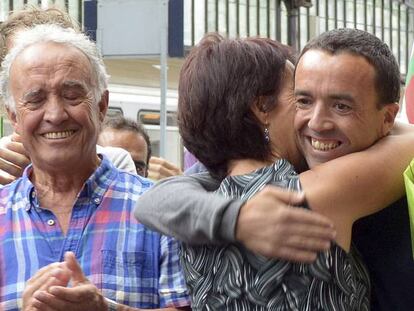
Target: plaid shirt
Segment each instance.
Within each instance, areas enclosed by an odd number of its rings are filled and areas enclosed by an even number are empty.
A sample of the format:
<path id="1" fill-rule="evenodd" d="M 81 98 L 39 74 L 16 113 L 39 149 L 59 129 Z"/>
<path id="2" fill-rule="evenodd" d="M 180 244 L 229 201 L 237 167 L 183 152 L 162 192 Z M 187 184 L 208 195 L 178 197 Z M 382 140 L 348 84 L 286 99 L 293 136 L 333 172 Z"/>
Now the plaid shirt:
<path id="1" fill-rule="evenodd" d="M 176 241 L 147 229 L 133 218 L 132 211 L 139 196 L 152 185 L 148 180 L 116 169 L 104 156 L 100 166 L 85 183 L 74 205 L 68 231 L 65 237 L 53 213 L 40 207 L 36 195 L 36 190 L 28 177 L 32 171 L 31 166 L 27 168 L 22 178 L 0 189 L 0 310 L 16 310 L 22 307 L 21 297 L 26 281 L 42 267 L 54 262 L 62 261 L 65 251 L 74 252 L 86 276 L 106 297 L 131 307 L 144 308 L 178 307 L 190 305 L 178 255 L 178 245 Z"/>

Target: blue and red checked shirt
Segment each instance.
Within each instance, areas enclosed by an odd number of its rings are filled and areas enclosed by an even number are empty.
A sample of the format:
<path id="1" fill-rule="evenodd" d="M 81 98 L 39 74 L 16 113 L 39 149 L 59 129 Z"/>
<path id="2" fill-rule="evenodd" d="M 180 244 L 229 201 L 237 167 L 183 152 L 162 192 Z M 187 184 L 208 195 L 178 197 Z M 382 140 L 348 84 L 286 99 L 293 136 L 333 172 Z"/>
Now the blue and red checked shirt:
<path id="1" fill-rule="evenodd" d="M 28 167 L 21 178 L 6 186 L 0 188 L 0 310 L 17 310 L 22 307 L 21 297 L 26 281 L 42 267 L 54 262 L 62 261 L 65 251 L 74 252 L 85 274 L 102 292 L 104 296 L 123 304 L 133 307 L 150 309 L 155 308 L 189 306 L 190 302 L 178 256 L 178 244 L 175 240 L 147 229 L 134 218 L 132 212 L 138 197 L 152 185 L 149 180 L 116 169 L 104 156 L 101 164 L 85 183 L 74 205 L 68 231 L 65 237 L 54 214 L 48 210 L 42 209 L 36 196 L 36 191 L 29 178 L 32 168 Z"/>

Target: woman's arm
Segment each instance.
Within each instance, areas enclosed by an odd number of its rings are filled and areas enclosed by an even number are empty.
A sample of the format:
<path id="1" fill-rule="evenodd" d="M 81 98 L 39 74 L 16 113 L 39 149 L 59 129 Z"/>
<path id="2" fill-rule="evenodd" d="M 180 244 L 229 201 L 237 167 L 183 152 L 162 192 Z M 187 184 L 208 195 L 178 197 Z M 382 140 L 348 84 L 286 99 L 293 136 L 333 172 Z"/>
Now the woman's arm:
<path id="1" fill-rule="evenodd" d="M 348 221 L 352 224 L 355 220 L 375 212 L 389 205 L 404 195 L 403 172 L 414 156 L 414 127 L 409 125 L 397 124 L 392 134 L 382 139 L 368 149 L 335 159 L 315 167 L 301 174 L 300 179 L 309 204 L 313 210 L 317 210 L 331 218 L 340 219 L 344 222 Z"/>

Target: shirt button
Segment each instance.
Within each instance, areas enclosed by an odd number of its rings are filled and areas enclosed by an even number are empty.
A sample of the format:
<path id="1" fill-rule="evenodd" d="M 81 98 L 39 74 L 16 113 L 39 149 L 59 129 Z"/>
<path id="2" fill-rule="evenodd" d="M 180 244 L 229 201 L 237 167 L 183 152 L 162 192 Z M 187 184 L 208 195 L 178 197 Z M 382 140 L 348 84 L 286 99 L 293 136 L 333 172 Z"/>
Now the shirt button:
<path id="1" fill-rule="evenodd" d="M 52 219 L 49 219 L 47 222 L 47 223 L 49 226 L 53 226 L 55 223 L 56 222 Z"/>
<path id="2" fill-rule="evenodd" d="M 94 203 L 98 205 L 99 203 L 100 205 L 100 199 L 99 198 L 95 198 L 94 201 Z"/>

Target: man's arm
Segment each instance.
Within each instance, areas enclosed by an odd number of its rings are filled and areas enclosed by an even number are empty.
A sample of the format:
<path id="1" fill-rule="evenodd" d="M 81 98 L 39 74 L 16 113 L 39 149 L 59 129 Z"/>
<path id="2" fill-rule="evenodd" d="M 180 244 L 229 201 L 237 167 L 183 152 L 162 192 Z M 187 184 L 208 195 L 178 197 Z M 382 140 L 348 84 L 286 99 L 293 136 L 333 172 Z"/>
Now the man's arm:
<path id="1" fill-rule="evenodd" d="M 201 173 L 190 176 L 178 176 L 165 179 L 156 184 L 142 195 L 139 199 L 134 212 L 137 219 L 145 225 L 163 234 L 173 236 L 182 241 L 195 244 L 234 242 L 235 222 L 242 202 L 238 200 L 227 199 L 219 195 L 207 192 L 215 190 L 218 186 L 219 182 L 215 180 L 207 173 Z"/>
<path id="2" fill-rule="evenodd" d="M 336 233 L 330 220 L 323 216 L 301 208 L 291 208 L 303 203 L 303 195 L 283 191 L 274 187 L 268 187 L 244 204 L 241 200 L 225 198 L 218 194 L 206 192 L 214 189 L 219 184 L 206 173 L 190 176 L 184 176 L 167 179 L 157 184 L 151 189 L 142 195 L 137 204 L 134 215 L 144 224 L 156 230 L 190 244 L 202 244 L 235 242 L 237 234 L 237 240 L 253 251 L 269 257 L 275 257 L 293 261 L 306 262 L 314 260 L 317 252 L 328 249 Z"/>

